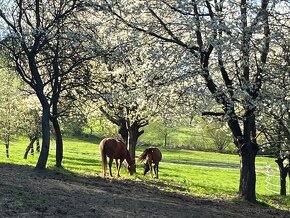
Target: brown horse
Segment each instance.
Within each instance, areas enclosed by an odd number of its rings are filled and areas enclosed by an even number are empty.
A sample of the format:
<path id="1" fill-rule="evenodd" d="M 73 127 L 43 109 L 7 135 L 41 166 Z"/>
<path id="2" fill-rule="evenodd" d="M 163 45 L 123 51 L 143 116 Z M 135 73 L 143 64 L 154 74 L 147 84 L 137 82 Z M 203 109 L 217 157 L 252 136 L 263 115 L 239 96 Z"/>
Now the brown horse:
<path id="1" fill-rule="evenodd" d="M 142 162 L 145 160 L 146 160 L 146 162 L 144 166 L 144 174 L 142 175 L 146 175 L 146 174 L 150 169 L 151 176 L 153 179 L 152 168 L 152 163 L 154 163 L 154 172 L 157 179 L 158 177 L 158 172 L 159 162 L 161 161 L 162 157 L 162 155 L 159 149 L 155 147 L 151 147 L 146 149 L 145 150 L 141 155 L 140 154 L 139 161 Z"/>
<path id="2" fill-rule="evenodd" d="M 119 172 L 123 161 L 126 160 L 128 164 L 127 169 L 131 176 L 134 172 L 134 163 L 131 158 L 129 152 L 126 147 L 126 146 L 122 141 L 111 138 L 104 138 L 100 143 L 100 152 L 102 160 L 102 163 L 103 175 L 106 176 L 107 161 L 107 157 L 109 157 L 109 168 L 111 178 L 112 176 L 112 170 L 111 170 L 113 159 L 115 159 L 117 171 L 117 176 L 119 177 L 120 176 Z M 120 163 L 118 163 L 118 158 L 120 161 Z"/>

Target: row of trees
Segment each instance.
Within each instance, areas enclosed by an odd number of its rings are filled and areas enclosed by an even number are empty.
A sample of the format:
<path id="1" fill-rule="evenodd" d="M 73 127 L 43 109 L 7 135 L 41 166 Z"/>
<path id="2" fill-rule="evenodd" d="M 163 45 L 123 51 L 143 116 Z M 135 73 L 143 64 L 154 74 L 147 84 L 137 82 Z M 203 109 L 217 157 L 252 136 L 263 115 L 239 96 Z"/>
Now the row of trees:
<path id="1" fill-rule="evenodd" d="M 272 145 L 289 144 L 289 57 L 289 2 L 271 0 L 251 1 L 197 0 L 187 1 L 171 0 L 153 1 L 109 0 L 99 1 L 65 0 L 46 1 L 36 0 L 14 0 L 9 2 L 1 1 L 0 17 L 3 25 L 2 31 L 4 36 L 1 40 L 1 49 L 9 61 L 8 67 L 16 71 L 23 81 L 30 86 L 40 103 L 42 110 L 42 148 L 36 168 L 45 168 L 49 150 L 50 128 L 49 122 L 52 122 L 56 137 L 56 166 L 61 166 L 63 147 L 59 121 L 59 117 L 71 114 L 77 105 L 96 105 L 107 118 L 119 127 L 119 133 L 128 146 L 131 156 L 135 158 L 135 148 L 138 138 L 143 132 L 142 127 L 146 126 L 151 118 L 158 114 L 170 114 L 179 113 L 192 115 L 193 110 L 202 112 L 204 116 L 217 116 L 227 123 L 240 156 L 240 180 L 239 195 L 244 199 L 252 202 L 256 201 L 255 187 L 256 183 L 255 160 L 259 147 L 259 140 L 267 140 Z M 268 121 L 279 127 L 279 134 L 269 128 Z"/>

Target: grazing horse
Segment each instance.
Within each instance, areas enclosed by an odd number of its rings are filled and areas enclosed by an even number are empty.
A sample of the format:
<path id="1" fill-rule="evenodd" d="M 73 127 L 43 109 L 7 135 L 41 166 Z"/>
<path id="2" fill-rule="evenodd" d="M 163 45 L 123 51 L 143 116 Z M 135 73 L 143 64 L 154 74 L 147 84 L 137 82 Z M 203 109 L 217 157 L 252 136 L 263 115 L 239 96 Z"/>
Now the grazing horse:
<path id="1" fill-rule="evenodd" d="M 134 172 L 134 163 L 131 158 L 129 152 L 126 147 L 126 146 L 122 141 L 111 138 L 104 138 L 100 143 L 100 152 L 102 160 L 102 163 L 103 175 L 106 176 L 107 161 L 107 157 L 109 157 L 109 168 L 111 178 L 112 176 L 112 170 L 111 170 L 113 159 L 115 159 L 117 171 L 117 176 L 119 177 L 120 176 L 119 172 L 123 161 L 126 160 L 128 164 L 127 169 L 131 176 Z M 118 158 L 120 161 L 120 163 L 118 163 Z"/>
<path id="2" fill-rule="evenodd" d="M 145 160 L 146 160 L 146 162 L 144 166 L 144 174 L 142 175 L 146 175 L 146 174 L 150 169 L 151 176 L 153 179 L 152 168 L 152 163 L 154 163 L 154 172 L 157 179 L 158 177 L 158 171 L 159 163 L 161 160 L 162 159 L 162 155 L 159 149 L 155 147 L 150 147 L 146 149 L 145 150 L 141 155 L 140 154 L 139 161 L 142 162 Z"/>

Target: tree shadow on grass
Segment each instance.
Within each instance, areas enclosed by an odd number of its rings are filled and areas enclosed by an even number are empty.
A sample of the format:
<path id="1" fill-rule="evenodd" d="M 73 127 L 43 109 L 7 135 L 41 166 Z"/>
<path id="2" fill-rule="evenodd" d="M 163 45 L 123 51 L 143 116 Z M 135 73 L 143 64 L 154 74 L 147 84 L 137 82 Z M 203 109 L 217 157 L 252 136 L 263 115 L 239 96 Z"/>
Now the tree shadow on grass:
<path id="1" fill-rule="evenodd" d="M 66 162 L 70 162 L 72 163 L 77 162 L 81 164 L 88 165 L 96 165 L 96 163 L 101 163 L 101 160 L 98 158 L 97 157 L 93 159 L 89 158 L 85 158 L 74 156 L 75 157 L 70 157 L 64 156 L 63 161 Z"/>

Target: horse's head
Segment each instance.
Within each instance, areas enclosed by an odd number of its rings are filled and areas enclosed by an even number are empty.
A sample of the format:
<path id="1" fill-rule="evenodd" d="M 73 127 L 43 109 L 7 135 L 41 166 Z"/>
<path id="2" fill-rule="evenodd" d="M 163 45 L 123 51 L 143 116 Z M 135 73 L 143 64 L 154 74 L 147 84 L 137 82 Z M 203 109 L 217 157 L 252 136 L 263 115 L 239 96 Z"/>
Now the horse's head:
<path id="1" fill-rule="evenodd" d="M 131 163 L 127 165 L 127 171 L 131 174 L 129 175 L 133 175 L 135 171 L 135 166 L 136 166 L 134 162 L 132 161 Z"/>
<path id="2" fill-rule="evenodd" d="M 148 172 L 150 168 L 149 169 L 149 165 L 150 164 L 146 163 L 144 165 L 144 170 L 143 175 L 145 176 L 147 172 Z"/>

